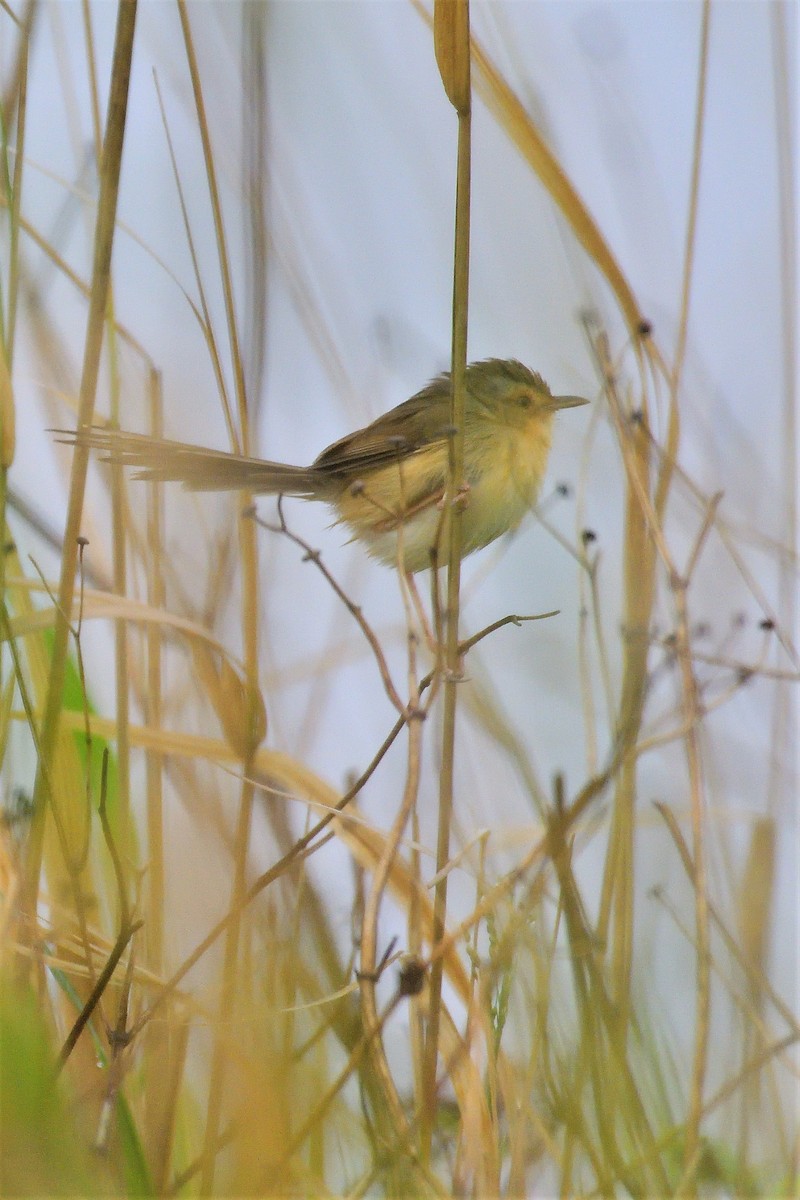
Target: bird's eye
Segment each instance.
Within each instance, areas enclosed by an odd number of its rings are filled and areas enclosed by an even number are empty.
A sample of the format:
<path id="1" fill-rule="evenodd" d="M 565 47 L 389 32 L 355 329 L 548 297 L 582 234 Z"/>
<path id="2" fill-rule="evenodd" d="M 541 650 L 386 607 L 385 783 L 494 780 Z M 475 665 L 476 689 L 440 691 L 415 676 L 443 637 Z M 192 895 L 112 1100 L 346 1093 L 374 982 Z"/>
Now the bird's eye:
<path id="1" fill-rule="evenodd" d="M 518 404 L 520 408 L 526 409 L 531 406 L 532 400 L 528 393 L 522 393 L 518 398 Z"/>

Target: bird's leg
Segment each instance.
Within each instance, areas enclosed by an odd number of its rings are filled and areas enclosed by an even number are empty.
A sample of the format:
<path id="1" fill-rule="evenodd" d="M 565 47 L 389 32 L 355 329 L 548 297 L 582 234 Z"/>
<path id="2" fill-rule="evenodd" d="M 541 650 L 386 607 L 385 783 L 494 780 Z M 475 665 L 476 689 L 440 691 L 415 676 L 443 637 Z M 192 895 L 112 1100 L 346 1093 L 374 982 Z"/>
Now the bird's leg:
<path id="1" fill-rule="evenodd" d="M 455 506 L 459 506 L 462 510 L 466 508 L 469 502 L 469 494 L 471 490 L 471 484 L 465 479 L 458 488 L 450 503 Z M 444 507 L 446 497 L 444 494 L 437 504 L 437 506 L 441 511 Z"/>

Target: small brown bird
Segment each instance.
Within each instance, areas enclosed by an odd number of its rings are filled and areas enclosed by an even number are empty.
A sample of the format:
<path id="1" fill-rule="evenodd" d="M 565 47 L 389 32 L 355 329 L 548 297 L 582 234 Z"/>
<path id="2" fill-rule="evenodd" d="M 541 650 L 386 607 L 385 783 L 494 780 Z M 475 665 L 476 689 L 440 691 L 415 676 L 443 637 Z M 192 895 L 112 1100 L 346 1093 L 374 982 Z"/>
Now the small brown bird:
<path id="1" fill-rule="evenodd" d="M 244 490 L 326 501 L 370 553 L 387 564 L 415 573 L 441 560 L 447 543 L 448 509 L 443 503 L 447 476 L 451 385 L 449 373 L 443 373 L 404 403 L 326 448 L 309 467 L 292 466 L 148 437 L 92 427 L 69 435 L 69 441 L 106 451 L 108 460 L 138 468 L 136 478 L 154 481 L 181 481 L 189 490 Z M 462 521 L 462 556 L 471 553 L 516 527 L 536 502 L 550 450 L 553 416 L 557 410 L 589 403 L 579 396 L 553 396 L 542 377 L 516 360 L 487 359 L 467 366 L 464 423 L 464 472 L 466 485 Z"/>

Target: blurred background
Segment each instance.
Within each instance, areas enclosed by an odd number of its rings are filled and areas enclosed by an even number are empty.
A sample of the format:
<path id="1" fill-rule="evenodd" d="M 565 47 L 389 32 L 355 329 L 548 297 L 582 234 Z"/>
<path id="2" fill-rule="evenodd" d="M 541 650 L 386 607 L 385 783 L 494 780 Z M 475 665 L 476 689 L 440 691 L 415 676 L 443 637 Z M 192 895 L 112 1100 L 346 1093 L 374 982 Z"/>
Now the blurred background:
<path id="1" fill-rule="evenodd" d="M 540 840 L 559 774 L 569 800 L 612 759 L 626 659 L 625 615 L 636 567 L 626 560 L 626 469 L 596 352 L 603 333 L 622 411 L 649 414 L 653 470 L 675 455 L 661 529 L 679 573 L 688 570 L 686 624 L 699 700 L 699 789 L 687 765 L 685 691 L 674 646 L 681 613 L 661 562 L 650 620 L 630 863 L 631 993 L 643 1042 L 664 1050 L 657 1073 L 676 1124 L 687 1096 L 697 1033 L 696 896 L 656 802 L 668 807 L 688 841 L 699 798 L 709 898 L 786 1005 L 797 1012 L 797 157 L 797 8 L 786 3 L 471 1 L 472 35 L 543 137 L 593 219 L 652 332 L 632 330 L 604 269 L 577 242 L 574 213 L 561 211 L 491 106 L 475 65 L 469 358 L 515 357 L 541 372 L 555 392 L 583 394 L 591 406 L 559 415 L 540 507 L 517 533 L 463 563 L 463 636 L 512 613 L 558 615 L 496 632 L 469 653 L 459 709 L 449 924 L 453 925 Z M 305 465 L 329 443 L 407 398 L 450 362 L 456 121 L 437 72 L 427 5 L 400 0 L 262 0 L 187 7 L 220 198 L 254 455 Z M 92 79 L 105 114 L 117 8 L 114 4 L 13 4 L 0 21 L 3 90 L 11 95 L 21 22 L 30 21 L 13 381 L 17 427 L 8 519 L 25 575 L 57 579 L 71 454 L 48 431 L 74 425 L 85 328 L 98 177 Z M 130 431 L 151 431 L 152 369 L 160 379 L 165 437 L 230 449 L 220 395 L 236 386 L 209 185 L 178 8 L 164 2 L 139 6 L 113 260 L 113 314 L 122 334 L 105 348 L 96 409 Z M 286 537 L 258 529 L 258 682 L 269 721 L 265 747 L 307 770 L 337 798 L 368 765 L 396 719 L 364 637 L 324 577 Z M 164 898 L 156 973 L 167 979 L 229 906 L 241 764 L 180 755 L 171 734 L 225 740 L 196 658 L 170 631 L 165 634 L 160 724 L 167 733 L 163 791 Z M 202 625 L 237 662 L 247 655 L 241 615 L 239 497 L 163 489 L 162 597 L 147 591 L 148 487 L 126 481 L 130 596 Z M 797 1053 L 768 1066 L 758 1100 L 739 1089 L 703 1128 L 772 1187 L 786 1186 L 797 1154 Z M 376 632 L 395 680 L 406 685 L 406 619 L 396 574 L 368 559 L 322 506 L 286 501 L 288 525 L 313 547 Z M 755 1011 L 764 1043 L 786 1030 L 714 933 L 707 1097 L 740 1070 Z M 366 884 L 347 839 L 338 836 L 306 862 L 305 871 L 342 965 L 358 945 L 358 895 Z M 256 795 L 246 864 L 252 880 L 319 815 L 309 798 L 277 776 Z M 601 791 L 576 828 L 572 862 L 589 925 L 602 922 L 611 876 L 614 786 Z M 324 994 L 317 929 L 292 880 L 254 906 L 243 942 L 255 993 L 266 931 L 286 928 Z M 425 724 L 416 826 L 402 846 L 426 885 L 434 873 L 441 734 L 438 703 Z M 182 984 L 199 1003 L 186 1073 L 202 1110 L 222 952 L 219 942 Z M 84 510 L 86 587 L 111 589 L 114 554 L 106 467 L 91 467 Z M 87 619 L 80 632 L 91 704 L 102 717 L 118 713 L 112 621 Z M 357 799 L 368 828 L 389 829 L 408 774 L 401 736 Z M 148 866 L 147 767 L 134 737 L 130 759 L 131 865 Z M 4 755 L 5 797 L 32 790 L 36 755 L 20 722 Z M 406 1047 L 413 1019 L 397 1015 L 385 1039 L 401 1093 L 413 1087 Z M 131 625 L 131 723 L 149 724 L 142 639 Z M 396 896 L 382 903 L 380 944 L 408 945 L 408 908 Z M 552 987 L 568 993 L 571 952 L 554 918 Z M 502 1044 L 511 1057 L 527 1054 L 528 1025 L 512 1005 Z M 111 899 L 96 918 L 113 938 Z M 459 1021 L 465 1010 L 456 990 L 445 991 Z M 257 511 L 274 522 L 275 501 L 263 499 Z M 543 901 L 559 909 L 552 880 Z"/>

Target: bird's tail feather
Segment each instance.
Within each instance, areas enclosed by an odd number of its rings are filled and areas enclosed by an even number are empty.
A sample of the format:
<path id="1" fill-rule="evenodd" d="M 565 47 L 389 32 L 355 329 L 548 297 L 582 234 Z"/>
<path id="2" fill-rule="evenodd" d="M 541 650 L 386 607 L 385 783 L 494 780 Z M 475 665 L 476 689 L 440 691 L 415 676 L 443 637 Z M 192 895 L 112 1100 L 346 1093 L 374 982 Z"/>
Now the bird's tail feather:
<path id="1" fill-rule="evenodd" d="M 283 494 L 308 498 L 324 498 L 322 481 L 315 469 L 271 462 L 193 445 L 93 426 L 77 431 L 54 430 L 60 442 L 100 450 L 105 461 L 135 468 L 135 478 L 158 482 L 178 481 L 188 490 L 197 491 L 247 490 L 263 494 Z"/>

